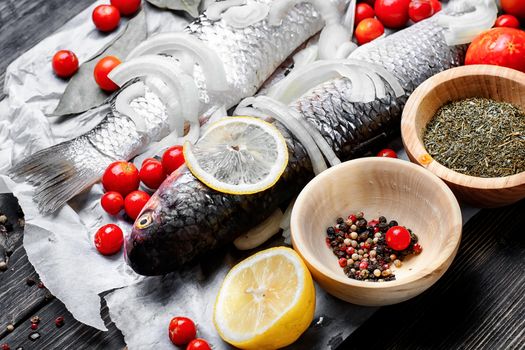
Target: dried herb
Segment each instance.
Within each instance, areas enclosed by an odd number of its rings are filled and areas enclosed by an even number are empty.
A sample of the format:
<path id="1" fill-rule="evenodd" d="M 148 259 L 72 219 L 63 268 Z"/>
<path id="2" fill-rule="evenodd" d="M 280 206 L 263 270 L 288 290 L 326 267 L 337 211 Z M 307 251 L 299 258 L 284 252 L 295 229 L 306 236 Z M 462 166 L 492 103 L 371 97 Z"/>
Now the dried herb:
<path id="1" fill-rule="evenodd" d="M 519 107 L 512 104 L 483 98 L 470 98 L 449 103 L 440 108 L 426 128 L 423 140 L 428 153 L 437 161 L 448 168 L 463 174 L 484 178 L 510 176 L 525 171 L 525 114 Z"/>

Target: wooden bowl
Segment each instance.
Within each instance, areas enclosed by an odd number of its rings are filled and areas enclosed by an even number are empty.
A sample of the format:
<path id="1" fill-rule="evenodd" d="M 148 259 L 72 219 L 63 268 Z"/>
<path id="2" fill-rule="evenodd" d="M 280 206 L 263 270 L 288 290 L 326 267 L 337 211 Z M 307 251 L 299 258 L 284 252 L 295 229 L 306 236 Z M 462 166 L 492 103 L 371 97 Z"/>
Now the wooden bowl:
<path id="1" fill-rule="evenodd" d="M 525 198 L 525 172 L 511 176 L 496 178 L 484 178 L 465 175 L 449 169 L 431 158 L 424 147 L 423 136 L 426 125 L 433 117 L 439 108 L 448 102 L 473 97 L 483 97 L 512 103 L 522 107 L 525 111 L 525 74 L 518 71 L 502 67 L 483 65 L 473 65 L 451 69 L 436 75 L 426 81 L 416 89 L 409 99 L 404 110 L 401 125 L 402 138 L 407 154 L 412 161 L 426 168 L 444 180 L 451 188 L 460 200 L 479 207 L 494 207 L 507 205 Z"/>
<path id="2" fill-rule="evenodd" d="M 387 158 L 375 157 L 354 160 L 332 167 L 314 178 L 303 190 L 295 203 L 291 218 L 291 235 L 294 248 L 303 258 L 316 281 L 329 293 L 341 299 L 358 305 L 377 306 L 398 303 L 418 295 L 435 283 L 447 270 L 456 254 L 461 239 L 462 219 L 459 204 L 450 189 L 439 178 L 422 168 L 407 161 Z M 384 215 L 388 220 L 397 220 L 399 224 L 411 228 L 418 237 L 423 249 L 421 255 L 409 257 L 403 262 L 403 266 L 395 271 L 396 280 L 385 282 L 373 282 L 357 281 L 346 276 L 338 263 L 338 259 L 325 244 L 327 227 L 334 225 L 338 217 L 347 217 L 351 212 L 363 211 L 368 220 Z"/>

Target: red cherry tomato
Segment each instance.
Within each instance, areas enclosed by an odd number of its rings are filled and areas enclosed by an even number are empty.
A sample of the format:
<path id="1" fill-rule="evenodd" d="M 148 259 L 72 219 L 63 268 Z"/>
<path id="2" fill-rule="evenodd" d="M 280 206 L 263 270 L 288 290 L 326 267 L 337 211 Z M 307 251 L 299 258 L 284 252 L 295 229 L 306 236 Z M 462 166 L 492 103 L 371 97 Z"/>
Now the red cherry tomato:
<path id="1" fill-rule="evenodd" d="M 169 175 L 174 171 L 178 169 L 185 162 L 183 152 L 183 146 L 174 146 L 165 151 L 162 157 L 162 164 L 164 168 L 166 174 Z"/>
<path id="2" fill-rule="evenodd" d="M 525 20 L 525 5 L 522 0 L 501 0 L 500 2 L 502 8 L 504 12 L 508 14 L 513 15 L 521 19 Z"/>
<path id="3" fill-rule="evenodd" d="M 163 167 L 161 162 L 157 160 L 150 160 L 143 165 L 139 173 L 141 181 L 150 189 L 158 189 L 166 177 Z"/>
<path id="4" fill-rule="evenodd" d="M 117 90 L 119 88 L 110 78 L 109 80 L 108 74 L 117 66 L 122 62 L 115 56 L 106 56 L 99 61 L 96 65 L 94 69 L 94 77 L 96 82 L 99 86 L 102 89 L 109 92 Z"/>
<path id="5" fill-rule="evenodd" d="M 121 15 L 128 16 L 132 15 L 137 12 L 140 6 L 141 2 L 141 0 L 111 0 L 111 5 L 115 6 L 119 11 Z"/>
<path id="6" fill-rule="evenodd" d="M 500 27 L 491 29 L 477 36 L 470 45 L 466 54 L 465 64 L 488 64 L 502 66 L 515 69 L 520 71 L 525 72 L 525 31 L 513 28 Z"/>
<path id="7" fill-rule="evenodd" d="M 501 27 L 518 28 L 520 27 L 520 23 L 518 19 L 515 16 L 511 15 L 502 15 L 497 18 L 497 19 L 494 26 L 497 27 Z"/>
<path id="8" fill-rule="evenodd" d="M 131 192 L 137 190 L 140 183 L 139 172 L 133 163 L 122 161 L 118 161 L 109 165 L 105 171 L 102 178 L 102 183 L 106 191 L 114 191 L 119 193 L 123 196 L 125 196 Z"/>
<path id="9" fill-rule="evenodd" d="M 375 3 L 376 0 L 359 0 L 359 2 L 368 4 L 369 5 L 373 7 L 374 7 Z"/>
<path id="10" fill-rule="evenodd" d="M 440 1 L 438 0 L 431 0 L 431 3 L 434 15 L 435 14 L 442 10 L 442 5 Z"/>
<path id="11" fill-rule="evenodd" d="M 119 193 L 114 191 L 110 191 L 105 193 L 101 198 L 101 206 L 108 214 L 113 215 L 117 215 L 124 207 L 124 200 L 123 196 Z"/>
<path id="12" fill-rule="evenodd" d="M 392 226 L 387 232 L 385 236 L 386 242 L 389 247 L 397 251 L 401 251 L 407 248 L 410 244 L 411 239 L 409 231 L 405 227 L 399 226 Z"/>
<path id="13" fill-rule="evenodd" d="M 138 217 L 140 213 L 150 198 L 150 196 L 145 192 L 137 190 L 130 193 L 125 197 L 124 203 L 125 211 L 128 216 L 134 220 Z"/>
<path id="14" fill-rule="evenodd" d="M 106 255 L 112 255 L 120 251 L 123 243 L 123 233 L 121 229 L 117 225 L 111 224 L 103 226 L 95 233 L 94 242 L 97 249 L 101 254 Z"/>
<path id="15" fill-rule="evenodd" d="M 196 327 L 194 323 L 191 319 L 184 317 L 175 317 L 170 321 L 169 328 L 169 336 L 172 343 L 178 346 L 184 345 L 189 343 L 196 338 Z"/>
<path id="16" fill-rule="evenodd" d="M 434 14 L 433 8 L 430 0 L 412 0 L 409 5 L 409 16 L 412 21 L 416 23 L 422 20 L 426 19 L 430 17 Z"/>
<path id="17" fill-rule="evenodd" d="M 118 27 L 120 20 L 120 15 L 119 11 L 116 6 L 108 5 L 98 5 L 93 11 L 92 15 L 92 19 L 97 29 L 101 31 L 106 32 L 112 31 Z"/>
<path id="18" fill-rule="evenodd" d="M 68 78 L 74 75 L 77 71 L 79 66 L 79 62 L 77 57 L 72 51 L 66 50 L 61 50 L 56 52 L 52 60 L 52 67 L 56 75 L 63 78 Z"/>
<path id="19" fill-rule="evenodd" d="M 360 3 L 356 5 L 355 23 L 356 27 L 361 21 L 367 18 L 374 18 L 375 14 L 374 10 L 369 4 L 365 3 Z"/>
<path id="20" fill-rule="evenodd" d="M 159 161 L 155 158 L 148 158 L 144 159 L 141 166 L 143 166 L 149 162 L 152 161 Z"/>
<path id="21" fill-rule="evenodd" d="M 385 27 L 396 29 L 399 29 L 405 27 L 409 19 L 408 11 L 410 0 L 376 0 L 375 7 L 375 11 L 376 15 Z"/>
<path id="22" fill-rule="evenodd" d="M 211 348 L 207 341 L 203 339 L 199 338 L 192 340 L 188 345 L 186 349 L 187 350 L 211 350 Z"/>
<path id="23" fill-rule="evenodd" d="M 367 43 L 381 36 L 384 32 L 384 27 L 378 19 L 372 18 L 366 18 L 359 23 L 356 29 L 355 34 L 357 40 L 360 45 Z"/>
<path id="24" fill-rule="evenodd" d="M 391 149 L 384 149 L 379 152 L 378 152 L 377 156 L 380 157 L 397 158 L 398 158 L 396 152 Z"/>

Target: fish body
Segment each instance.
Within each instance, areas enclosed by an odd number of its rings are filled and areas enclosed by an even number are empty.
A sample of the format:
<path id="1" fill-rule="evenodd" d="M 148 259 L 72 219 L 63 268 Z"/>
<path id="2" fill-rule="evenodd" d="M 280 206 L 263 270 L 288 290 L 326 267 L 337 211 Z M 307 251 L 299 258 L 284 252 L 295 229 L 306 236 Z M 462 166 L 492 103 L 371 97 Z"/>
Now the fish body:
<path id="1" fill-rule="evenodd" d="M 280 180 L 271 189 L 252 195 L 231 195 L 217 192 L 207 187 L 199 181 L 185 168 L 181 168 L 165 181 L 146 206 L 134 225 L 132 232 L 125 237 L 126 260 L 136 272 L 145 275 L 158 275 L 173 271 L 214 249 L 230 242 L 271 215 L 278 207 L 298 194 L 313 176 L 312 166 L 305 149 L 281 123 L 273 122 L 285 138 L 289 149 L 289 163 Z M 347 159 L 361 155 L 369 148 L 371 143 L 399 130 L 402 109 L 409 96 L 418 85 L 436 73 L 462 64 L 466 48 L 462 46 L 449 47 L 445 41 L 442 28 L 433 19 L 427 20 L 356 50 L 350 57 L 381 65 L 396 77 L 405 90 L 405 95 L 397 97 L 388 85 L 386 97 L 367 103 L 349 102 L 353 84 L 346 78 L 334 79 L 320 85 L 297 100 L 290 106 L 317 129 L 341 159 Z"/>
<path id="2" fill-rule="evenodd" d="M 139 132 L 135 124 L 129 117 L 118 112 L 113 104 L 103 110 L 108 112 L 99 125 L 87 133 L 77 138 L 37 152 L 14 166 L 10 172 L 12 177 L 25 180 L 36 186 L 34 199 L 42 213 L 54 212 L 73 197 L 99 180 L 107 166 L 113 161 L 130 159 L 145 149 L 148 145 L 165 137 L 169 132 L 169 122 L 165 107 L 158 96 L 147 88 L 145 95 L 132 101 L 131 105 L 144 120 L 147 127 L 146 132 Z M 203 14 L 186 28 L 185 32 L 199 40 L 217 55 L 224 67 L 228 87 L 226 91 L 212 91 L 206 87 L 206 82 L 201 67 L 195 66 L 193 77 L 199 91 L 200 109 L 201 116 L 219 106 L 232 107 L 243 98 L 254 94 L 288 56 L 297 48 L 311 37 L 321 30 L 324 22 L 320 15 L 310 3 L 294 6 L 283 19 L 281 25 L 273 26 L 265 19 L 244 28 L 231 27 L 224 19 L 212 20 Z M 270 6 L 272 0 L 255 0 L 256 2 Z M 347 0 L 333 0 L 342 3 Z M 173 58 L 173 64 L 179 63 Z M 183 105 L 185 101 L 178 101 Z"/>

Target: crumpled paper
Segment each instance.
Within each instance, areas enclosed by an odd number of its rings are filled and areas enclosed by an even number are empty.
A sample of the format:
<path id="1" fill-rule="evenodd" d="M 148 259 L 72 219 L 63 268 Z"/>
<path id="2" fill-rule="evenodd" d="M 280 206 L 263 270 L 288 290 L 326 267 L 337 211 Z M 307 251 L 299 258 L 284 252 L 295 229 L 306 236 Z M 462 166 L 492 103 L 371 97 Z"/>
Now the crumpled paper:
<path id="1" fill-rule="evenodd" d="M 49 290 L 62 301 L 77 320 L 101 330 L 107 329 L 100 316 L 100 294 L 109 291 L 105 296 L 112 320 L 123 333 L 129 349 L 165 348 L 169 347 L 166 326 L 173 315 L 188 315 L 200 324 L 199 335 L 209 339 L 217 349 L 228 348 L 219 338 L 210 321 L 216 294 L 223 278 L 230 266 L 243 257 L 241 253 L 217 252 L 206 261 L 180 272 L 161 277 L 145 278 L 134 273 L 124 262 L 121 254 L 111 257 L 104 257 L 97 253 L 92 242 L 94 231 L 103 224 L 113 222 L 119 224 L 125 230 L 130 228 L 129 222 L 106 215 L 98 204 L 103 188 L 97 184 L 51 216 L 41 216 L 32 201 L 32 187 L 26 184 L 16 184 L 4 175 L 13 163 L 36 151 L 82 134 L 96 125 L 103 116 L 88 114 L 72 118 L 45 117 L 55 109 L 67 83 L 53 76 L 49 62 L 55 50 L 67 48 L 76 52 L 82 63 L 110 41 L 115 34 L 103 35 L 94 29 L 89 18 L 93 7 L 104 2 L 100 0 L 73 19 L 60 30 L 27 52 L 9 66 L 6 75 L 5 91 L 8 97 L 0 103 L 0 192 L 13 192 L 17 197 L 25 213 L 26 225 L 24 244 L 30 261 Z M 293 347 L 301 349 L 322 348 L 335 348 L 374 312 L 376 308 L 366 308 L 345 303 L 330 296 L 317 286 L 316 317 L 313 324 Z M 177 31 L 183 28 L 187 21 L 167 11 L 161 11 L 146 4 L 149 33 Z M 464 219 L 469 218 L 475 211 L 464 212 Z"/>

